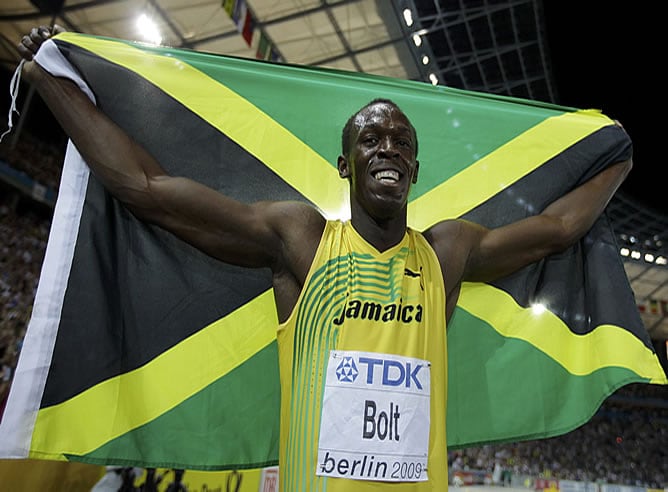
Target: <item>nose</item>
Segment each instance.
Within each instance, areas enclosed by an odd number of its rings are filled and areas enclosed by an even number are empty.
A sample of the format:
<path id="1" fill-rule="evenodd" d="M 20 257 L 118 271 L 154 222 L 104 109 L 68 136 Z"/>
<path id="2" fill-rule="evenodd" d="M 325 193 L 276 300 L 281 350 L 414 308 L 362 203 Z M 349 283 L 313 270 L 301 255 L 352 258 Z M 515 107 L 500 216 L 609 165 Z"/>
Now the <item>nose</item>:
<path id="1" fill-rule="evenodd" d="M 389 137 L 382 138 L 379 145 L 379 155 L 387 157 L 391 157 L 398 156 L 399 154 L 398 150 L 391 137 L 387 136 Z"/>

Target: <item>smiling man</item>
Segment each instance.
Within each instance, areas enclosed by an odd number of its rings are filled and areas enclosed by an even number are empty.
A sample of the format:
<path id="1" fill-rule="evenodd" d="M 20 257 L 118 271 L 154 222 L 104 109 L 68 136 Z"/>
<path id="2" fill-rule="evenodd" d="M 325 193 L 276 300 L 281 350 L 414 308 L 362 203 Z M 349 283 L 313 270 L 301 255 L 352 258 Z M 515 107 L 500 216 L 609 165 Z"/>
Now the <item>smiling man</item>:
<path id="1" fill-rule="evenodd" d="M 414 126 L 395 103 L 377 98 L 354 114 L 343 128 L 339 175 L 350 182 L 351 221 L 328 221 L 314 208 L 302 202 L 275 202 L 241 203 L 193 180 L 167 175 L 161 165 L 117 126 L 71 82 L 51 76 L 32 61 L 24 65 L 24 76 L 34 85 L 99 180 L 137 218 L 159 226 L 220 261 L 242 266 L 270 268 L 279 321 L 278 336 L 281 389 L 280 482 L 283 492 L 326 490 L 331 492 L 377 490 L 391 484 L 392 490 L 447 490 L 447 463 L 445 417 L 447 373 L 446 327 L 458 299 L 462 281 L 490 281 L 568 247 L 587 232 L 631 169 L 631 160 L 616 163 L 547 207 L 541 214 L 494 229 L 457 219 L 440 222 L 422 232 L 407 228 L 407 206 L 410 188 L 418 180 L 418 141 Z M 18 45 L 23 57 L 29 61 L 52 32 L 44 27 L 33 29 Z"/>

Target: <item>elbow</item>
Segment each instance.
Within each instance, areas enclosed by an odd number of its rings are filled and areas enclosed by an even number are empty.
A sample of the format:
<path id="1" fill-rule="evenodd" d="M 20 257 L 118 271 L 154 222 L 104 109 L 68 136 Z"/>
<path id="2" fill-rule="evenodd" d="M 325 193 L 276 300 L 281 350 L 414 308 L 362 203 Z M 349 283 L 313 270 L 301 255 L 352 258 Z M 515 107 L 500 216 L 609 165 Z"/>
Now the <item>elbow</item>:
<path id="1" fill-rule="evenodd" d="M 542 215 L 540 224 L 543 231 L 541 235 L 543 239 L 537 245 L 537 249 L 540 257 L 561 253 L 577 242 L 588 230 L 587 225 L 577 220 L 574 216 L 559 217 Z"/>
<path id="2" fill-rule="evenodd" d="M 585 235 L 583 234 L 576 234 L 565 232 L 564 233 L 555 238 L 555 240 L 552 245 L 552 249 L 551 253 L 554 254 L 562 253 L 575 244 Z"/>
<path id="3" fill-rule="evenodd" d="M 158 223 L 160 218 L 163 214 L 160 211 L 160 203 L 155 193 L 151 181 L 151 177 L 146 179 L 134 182 L 130 185 L 121 187 L 117 193 L 113 193 L 127 210 L 131 212 L 139 221 L 148 222 L 154 224 Z"/>
<path id="4" fill-rule="evenodd" d="M 575 220 L 568 220 L 567 218 L 560 220 L 554 236 L 554 240 L 552 244 L 553 253 L 560 253 L 566 250 L 575 244 L 586 235 L 593 225 L 593 222 L 586 222 Z"/>

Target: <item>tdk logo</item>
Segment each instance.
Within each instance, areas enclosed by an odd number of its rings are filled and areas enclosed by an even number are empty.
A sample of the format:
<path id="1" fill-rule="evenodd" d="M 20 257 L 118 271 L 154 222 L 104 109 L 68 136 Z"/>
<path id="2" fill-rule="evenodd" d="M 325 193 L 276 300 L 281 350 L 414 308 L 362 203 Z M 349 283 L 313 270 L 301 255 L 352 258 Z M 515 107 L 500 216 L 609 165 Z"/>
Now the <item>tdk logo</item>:
<path id="1" fill-rule="evenodd" d="M 414 364 L 409 361 L 400 361 L 389 359 L 385 359 L 365 357 L 359 357 L 357 361 L 362 371 L 366 368 L 366 385 L 378 385 L 394 387 L 405 386 L 407 389 L 413 387 L 419 390 L 424 389 L 419 379 L 419 373 L 423 366 L 422 364 Z M 359 371 L 353 357 L 346 355 L 336 368 L 336 374 L 339 381 L 344 382 L 354 382 L 357 378 Z"/>
<path id="2" fill-rule="evenodd" d="M 354 382 L 359 372 L 352 356 L 344 356 L 343 360 L 339 364 L 336 370 L 336 374 L 339 381 L 346 382 Z"/>

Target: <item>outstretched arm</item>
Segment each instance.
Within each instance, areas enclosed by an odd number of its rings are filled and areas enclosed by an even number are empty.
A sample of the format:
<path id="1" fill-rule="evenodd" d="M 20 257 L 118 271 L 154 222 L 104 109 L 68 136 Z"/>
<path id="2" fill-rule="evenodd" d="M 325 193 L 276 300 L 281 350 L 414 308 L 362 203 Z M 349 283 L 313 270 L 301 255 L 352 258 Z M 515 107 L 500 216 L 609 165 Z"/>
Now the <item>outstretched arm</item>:
<path id="1" fill-rule="evenodd" d="M 104 114 L 70 81 L 52 76 L 34 62 L 24 65 L 24 77 L 32 83 L 90 167 L 97 179 L 139 219 L 155 224 L 173 233 L 204 252 L 227 262 L 251 267 L 262 266 L 275 267 L 285 254 L 281 249 L 286 243 L 284 235 L 289 228 L 308 223 L 314 211 L 302 204 L 290 203 L 259 203 L 248 205 L 229 198 L 199 183 L 185 178 L 169 176 L 152 156 Z M 46 28 L 35 28 L 21 41 L 20 50 L 25 60 L 31 60 L 41 44 L 52 33 Z"/>
<path id="2" fill-rule="evenodd" d="M 456 298 L 462 281 L 489 281 L 502 277 L 551 254 L 563 251 L 584 236 L 601 214 L 632 168 L 631 159 L 610 166 L 589 180 L 552 203 L 541 213 L 495 229 L 490 229 L 462 220 L 444 221 L 424 232 L 440 258 L 445 272 L 446 290 L 449 296 L 454 293 Z"/>

